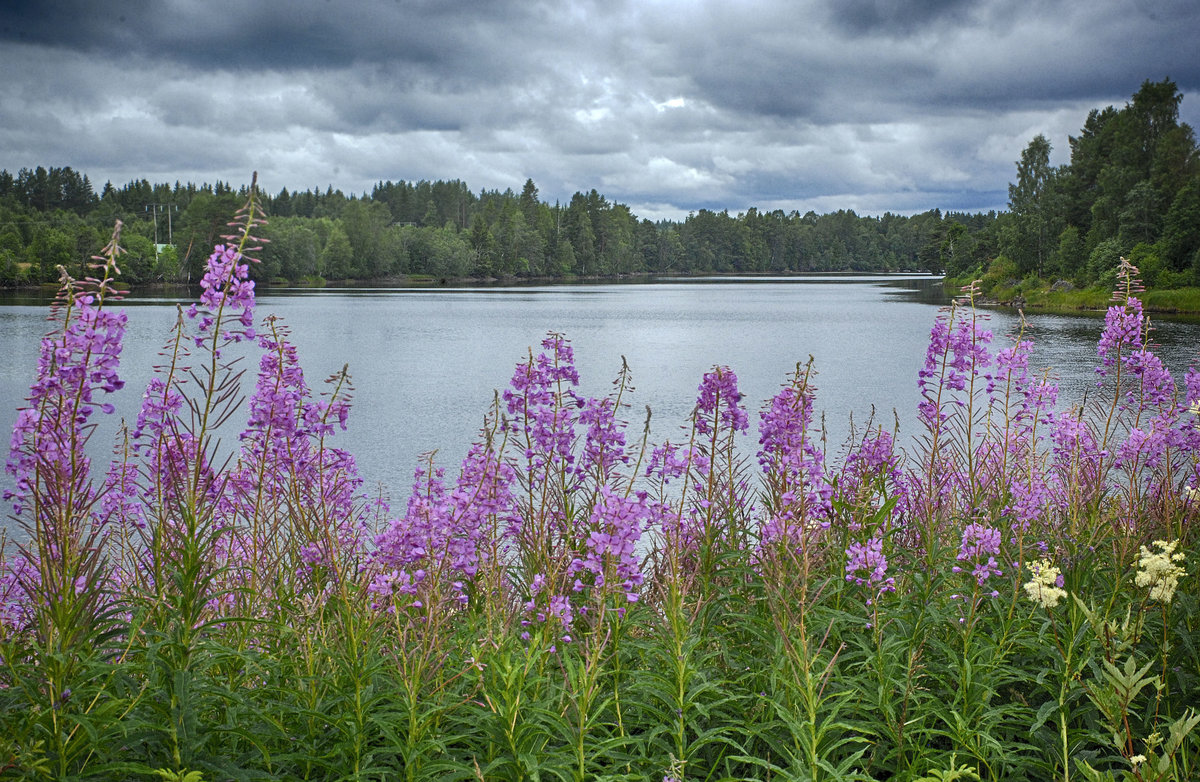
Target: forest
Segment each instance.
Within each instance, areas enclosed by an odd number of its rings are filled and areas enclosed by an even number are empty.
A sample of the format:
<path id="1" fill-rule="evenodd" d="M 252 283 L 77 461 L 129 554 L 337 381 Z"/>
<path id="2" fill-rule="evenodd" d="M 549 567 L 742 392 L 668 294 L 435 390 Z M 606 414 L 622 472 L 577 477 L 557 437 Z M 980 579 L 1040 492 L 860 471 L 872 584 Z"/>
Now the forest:
<path id="1" fill-rule="evenodd" d="M 1017 162 L 1007 211 L 969 214 L 932 209 L 918 214 L 869 216 L 846 210 L 823 214 L 747 209 L 736 214 L 700 209 L 680 221 L 651 222 L 595 190 L 575 193 L 568 203 L 542 201 L 536 184 L 528 178 L 520 189 L 472 191 L 464 181 L 379 181 L 370 193 L 346 194 L 331 187 L 279 192 L 265 197 L 267 243 L 252 274 L 260 282 L 321 284 L 326 281 L 426 278 L 431 280 L 592 278 L 642 274 L 860 272 L 925 271 L 1001 283 L 1027 279 L 1066 280 L 1076 286 L 1111 285 L 1122 256 L 1138 265 L 1148 286 L 1168 288 L 1200 284 L 1200 162 L 1193 128 L 1179 121 L 1180 93 L 1174 81 L 1145 82 L 1124 107 L 1091 110 L 1078 136 L 1069 137 L 1070 162 L 1051 167 L 1051 144 L 1043 134 L 1031 140 Z M 227 217 L 246 197 L 245 187 L 226 183 L 105 183 L 98 193 L 87 175 L 68 166 L 0 171 L 0 285 L 40 284 L 58 280 L 58 265 L 75 274 L 103 246 L 116 218 L 124 221 L 122 278 L 131 284 L 196 282 L 203 272 L 204 252 L 224 231 Z"/>

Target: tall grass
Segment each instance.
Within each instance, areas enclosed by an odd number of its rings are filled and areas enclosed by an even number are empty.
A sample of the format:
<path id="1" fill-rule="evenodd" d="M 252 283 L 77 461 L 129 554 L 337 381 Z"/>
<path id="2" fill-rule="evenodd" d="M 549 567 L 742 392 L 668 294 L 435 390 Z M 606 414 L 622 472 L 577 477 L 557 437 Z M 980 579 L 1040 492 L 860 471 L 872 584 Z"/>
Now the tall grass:
<path id="1" fill-rule="evenodd" d="M 280 320 L 256 321 L 247 270 L 261 218 L 253 189 L 226 242 L 213 251 L 198 305 L 180 312 L 136 421 L 104 468 L 85 456 L 90 418 L 122 384 L 116 372 L 125 315 L 110 308 L 120 258 L 119 227 L 90 281 L 64 280 L 27 405 L 20 414 L 7 467 L 17 484 L 8 498 L 27 542 L 6 545 L 0 582 L 0 777 L 16 779 L 905 780 L 1186 780 L 1200 776 L 1200 660 L 1196 581 L 1200 374 L 1191 369 L 1179 385 L 1153 353 L 1133 268 L 1127 265 L 1098 344 L 1098 387 L 1083 407 L 1062 403 L 1052 382 L 1028 371 L 1033 345 L 1017 334 L 999 348 L 968 293 L 934 322 L 924 363 L 915 358 L 923 435 L 905 447 L 873 420 L 830 456 L 815 424 L 818 370 L 802 364 L 752 422 L 730 367 L 706 373 L 683 438 L 658 444 L 626 423 L 634 394 L 629 367 L 620 368 L 610 396 L 581 397 L 570 342 L 552 333 L 519 364 L 457 472 L 423 458 L 402 509 L 364 492 L 351 455 L 333 445 L 350 412 L 352 386 L 345 368 L 314 393 Z M 214 433 L 237 416 L 247 419 L 234 449 L 223 451 Z M 259 357 L 250 398 L 241 398 L 243 360 Z"/>

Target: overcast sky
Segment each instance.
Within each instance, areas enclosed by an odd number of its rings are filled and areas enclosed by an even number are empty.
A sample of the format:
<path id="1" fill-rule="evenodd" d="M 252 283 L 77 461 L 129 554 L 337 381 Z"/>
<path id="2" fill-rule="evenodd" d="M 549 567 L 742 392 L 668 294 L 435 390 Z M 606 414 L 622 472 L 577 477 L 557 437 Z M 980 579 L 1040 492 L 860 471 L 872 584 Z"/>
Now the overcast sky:
<path id="1" fill-rule="evenodd" d="M 1200 2 L 1193 0 L 788 0 L 533 2 L 526 0 L 117 0 L 5 0 L 0 12 L 0 169 L 68 165 L 90 176 L 95 186 L 133 180 L 247 183 L 253 169 L 269 192 L 329 186 L 360 194 L 380 180 L 462 179 L 474 190 L 519 188 L 531 177 L 547 202 L 594 188 L 643 217 L 679 219 L 697 208 L 885 212 L 1004 209 L 1017 158 L 1034 134 L 1044 133 L 1054 146 L 1053 163 L 1067 162 L 1069 134 L 1077 133 L 1091 108 L 1125 104 L 1144 80 L 1173 79 L 1184 94 L 1182 119 L 1200 126 Z"/>

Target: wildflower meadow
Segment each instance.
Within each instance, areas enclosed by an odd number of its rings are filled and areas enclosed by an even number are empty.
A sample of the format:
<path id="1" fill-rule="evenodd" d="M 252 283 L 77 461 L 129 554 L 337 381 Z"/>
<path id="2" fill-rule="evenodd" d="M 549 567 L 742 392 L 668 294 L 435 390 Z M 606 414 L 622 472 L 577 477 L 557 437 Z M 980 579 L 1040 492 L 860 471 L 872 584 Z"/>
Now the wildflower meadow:
<path id="1" fill-rule="evenodd" d="M 1098 342 L 1096 384 L 1083 401 L 1060 400 L 1052 378 L 1029 369 L 1034 346 L 1020 334 L 997 341 L 967 294 L 932 323 L 927 355 L 912 357 L 922 431 L 908 442 L 872 420 L 843 443 L 826 444 L 815 421 L 820 368 L 802 363 L 760 411 L 749 410 L 732 367 L 717 366 L 700 378 L 695 408 L 680 439 L 654 443 L 623 365 L 607 397 L 581 397 L 570 341 L 552 332 L 519 363 L 461 464 L 449 469 L 431 455 L 416 466 L 411 495 L 394 504 L 364 484 L 336 436 L 349 424 L 353 389 L 347 368 L 310 386 L 282 320 L 257 317 L 249 267 L 263 220 L 254 189 L 223 243 L 212 250 L 198 303 L 180 310 L 140 407 L 103 464 L 85 449 L 97 417 L 111 414 L 127 312 L 119 309 L 120 224 L 88 280 L 63 279 L 28 397 L 14 429 L 6 468 L 15 486 L 5 497 L 16 535 L 0 549 L 0 779 L 261 780 L 1200 780 L 1200 628 L 1195 524 L 1200 503 L 1200 372 L 1175 379 L 1155 354 L 1134 268 L 1125 262 Z"/>

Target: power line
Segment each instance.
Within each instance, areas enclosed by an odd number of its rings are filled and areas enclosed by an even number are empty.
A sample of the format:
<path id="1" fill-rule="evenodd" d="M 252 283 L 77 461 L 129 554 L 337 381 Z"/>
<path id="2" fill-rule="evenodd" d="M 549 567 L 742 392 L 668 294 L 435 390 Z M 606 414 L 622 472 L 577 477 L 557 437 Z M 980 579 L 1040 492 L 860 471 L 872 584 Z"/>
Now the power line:
<path id="1" fill-rule="evenodd" d="M 160 211 L 165 211 L 168 219 L 168 244 L 173 244 L 173 236 L 171 215 L 173 211 L 178 211 L 178 206 L 173 203 L 151 203 L 146 205 L 144 211 L 152 211 L 155 228 L 155 239 L 156 251 L 159 244 L 158 223 L 158 215 Z"/>

